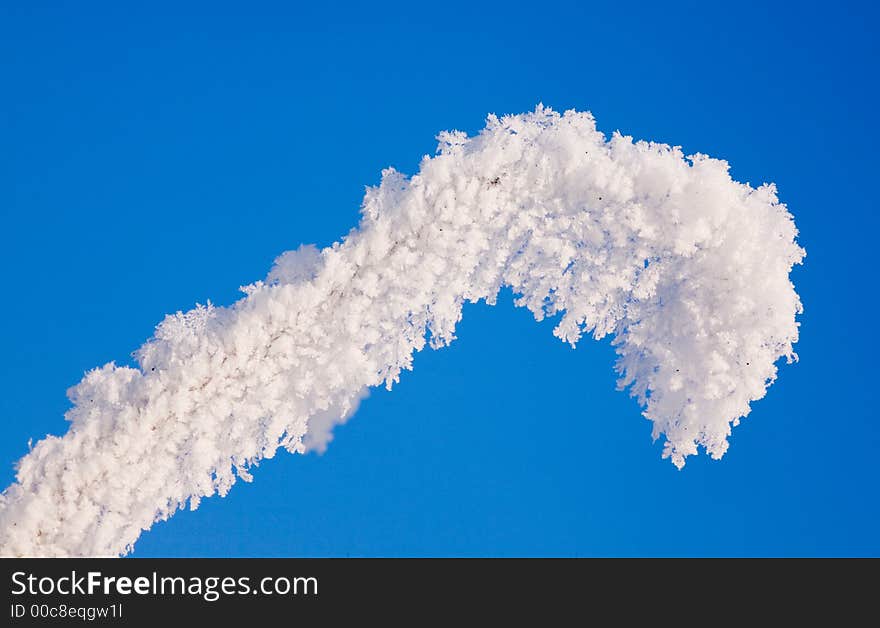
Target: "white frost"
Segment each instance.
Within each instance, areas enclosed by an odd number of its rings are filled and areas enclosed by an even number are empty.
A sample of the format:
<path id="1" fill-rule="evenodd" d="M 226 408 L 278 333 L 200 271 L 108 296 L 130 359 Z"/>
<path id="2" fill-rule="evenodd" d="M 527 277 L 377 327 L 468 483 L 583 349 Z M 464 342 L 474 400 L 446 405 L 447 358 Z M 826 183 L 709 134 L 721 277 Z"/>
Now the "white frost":
<path id="1" fill-rule="evenodd" d="M 69 430 L 63 437 L 48 436 L 18 463 L 17 481 L 0 496 L 0 554 L 8 556 L 117 555 L 128 552 L 142 531 L 188 504 L 194 509 L 203 497 L 226 494 L 238 478 L 250 481 L 249 469 L 282 447 L 292 452 L 326 447 L 333 425 L 350 415 L 369 387 L 396 382 L 427 342 L 436 349 L 452 342 L 464 301 L 494 303 L 501 287 L 510 286 L 537 319 L 559 314 L 554 335 L 574 345 L 584 333 L 614 337 L 621 388 L 629 387 L 653 424 L 653 437 L 666 436 L 664 455 L 679 466 L 702 445 L 714 459 L 723 456 L 731 429 L 775 379 L 779 357 L 794 358 L 800 304 L 788 274 L 803 257 L 792 218 L 770 184 L 755 188 L 731 180 L 727 163 L 700 155 L 685 158 L 679 148 L 598 133 L 591 114 L 571 111 L 561 115 L 540 106 L 534 113 L 489 119 L 485 129 L 472 139 L 459 132 L 440 133 L 438 155 L 423 160 L 418 174 L 409 179 L 390 168 L 364 198 L 361 224 L 340 242 L 322 250 L 307 246 L 280 256 L 266 280 L 244 288 L 246 296 L 228 308 L 203 306 L 167 317 L 137 354 L 139 369 L 109 365 L 91 371 L 70 391 Z"/>

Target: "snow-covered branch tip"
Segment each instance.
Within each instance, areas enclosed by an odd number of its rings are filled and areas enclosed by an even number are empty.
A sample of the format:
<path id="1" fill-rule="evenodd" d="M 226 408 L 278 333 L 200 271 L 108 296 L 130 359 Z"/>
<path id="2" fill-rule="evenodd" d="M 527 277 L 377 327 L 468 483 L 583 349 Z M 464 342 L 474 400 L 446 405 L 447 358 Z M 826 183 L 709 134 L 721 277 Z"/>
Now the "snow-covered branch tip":
<path id="1" fill-rule="evenodd" d="M 472 139 L 459 132 L 440 133 L 438 154 L 424 159 L 412 179 L 388 168 L 380 185 L 366 192 L 360 225 L 341 241 L 323 250 L 308 245 L 281 255 L 265 280 L 244 288 L 245 297 L 228 307 L 203 306 L 167 317 L 137 354 L 137 369 L 109 364 L 90 372 L 70 391 L 69 430 L 63 437 L 48 436 L 19 462 L 17 480 L 0 498 L 0 554 L 36 556 L 117 555 L 128 552 L 142 531 L 187 505 L 195 509 L 203 497 L 226 494 L 238 478 L 249 481 L 252 467 L 281 448 L 296 452 L 327 447 L 333 426 L 349 417 L 370 387 L 393 384 L 428 342 L 435 349 L 452 342 L 464 301 L 494 303 L 501 287 L 510 287 L 536 318 L 559 317 L 553 334 L 574 346 L 584 334 L 613 337 L 621 386 L 637 397 L 657 437 L 666 437 L 663 455 L 679 466 L 701 446 L 715 459 L 724 455 L 731 430 L 776 377 L 778 358 L 793 359 L 801 307 L 788 273 L 803 257 L 792 218 L 771 184 L 754 188 L 730 179 L 727 163 L 701 155 L 685 157 L 679 148 L 600 134 L 590 113 L 556 113 L 542 106 L 530 114 L 489 118 L 485 129 Z"/>

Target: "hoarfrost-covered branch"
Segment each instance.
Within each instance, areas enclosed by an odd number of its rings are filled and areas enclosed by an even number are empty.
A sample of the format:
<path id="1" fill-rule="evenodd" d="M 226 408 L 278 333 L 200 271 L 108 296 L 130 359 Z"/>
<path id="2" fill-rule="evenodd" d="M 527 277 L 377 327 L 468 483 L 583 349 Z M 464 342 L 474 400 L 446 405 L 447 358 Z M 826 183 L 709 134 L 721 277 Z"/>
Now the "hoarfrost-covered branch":
<path id="1" fill-rule="evenodd" d="M 18 463 L 17 481 L 0 496 L 0 554 L 35 556 L 117 555 L 127 553 L 144 529 L 207 496 L 225 495 L 238 478 L 250 481 L 249 469 L 281 448 L 294 452 L 325 448 L 334 425 L 349 416 L 370 387 L 393 384 L 427 342 L 435 349 L 452 342 L 464 301 L 494 303 L 501 287 L 510 287 L 537 319 L 558 315 L 554 335 L 574 346 L 584 334 L 614 337 L 621 388 L 628 388 L 640 401 L 656 437 L 665 436 L 664 456 L 680 467 L 701 445 L 715 459 L 724 455 L 729 433 L 776 377 L 778 358 L 794 359 L 800 304 L 788 275 L 803 256 L 794 222 L 771 184 L 755 188 L 731 180 L 727 163 L 700 155 L 685 157 L 678 148 L 598 133 L 591 114 L 568 111 L 563 116 L 543 107 L 529 114 L 488 119 L 486 128 L 472 139 L 459 132 L 440 133 L 438 155 L 425 158 L 411 179 L 389 168 L 365 197 L 359 227 L 324 251 L 308 245 L 280 256 L 266 280 L 244 288 L 246 296 L 228 308 L 209 305 L 166 317 L 137 355 L 138 369 L 109 364 L 90 372 L 70 391 L 69 430 L 63 437 L 48 436 Z"/>

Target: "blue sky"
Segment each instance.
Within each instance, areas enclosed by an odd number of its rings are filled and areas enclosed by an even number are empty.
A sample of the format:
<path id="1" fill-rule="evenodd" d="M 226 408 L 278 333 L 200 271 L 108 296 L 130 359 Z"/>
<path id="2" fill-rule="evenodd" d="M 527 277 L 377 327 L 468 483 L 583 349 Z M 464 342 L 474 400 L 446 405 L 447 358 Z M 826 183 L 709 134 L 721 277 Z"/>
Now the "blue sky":
<path id="1" fill-rule="evenodd" d="M 411 174 L 441 129 L 479 130 L 487 113 L 518 113 L 544 105 L 593 110 L 601 130 L 676 144 L 731 161 L 733 177 L 756 184 L 772 179 L 795 216 L 808 257 L 792 275 L 805 306 L 796 366 L 783 366 L 778 381 L 731 438 L 731 450 L 721 462 L 691 457 L 682 473 L 663 460 L 635 401 L 616 391 L 611 346 L 586 340 L 574 351 L 551 336 L 552 322 L 537 324 L 506 295 L 496 308 L 469 304 L 452 347 L 422 353 L 394 391 L 375 391 L 322 456 L 279 455 L 256 470 L 255 481 L 154 527 L 138 543 L 134 556 L 711 555 L 880 555 L 877 456 L 880 438 L 875 399 L 876 339 L 869 327 L 877 309 L 875 245 L 878 219 L 871 193 L 877 170 L 877 10 L 865 3 L 656 6 L 652 3 L 456 5 L 451 3 L 291 8 L 286 4 L 156 3 L 140 8 L 94 3 L 32 3 L 0 7 L 0 274 L 5 291 L 0 312 L 0 470 L 4 487 L 31 439 L 65 432 L 66 391 L 88 369 L 112 360 L 125 364 L 164 314 L 206 301 L 231 304 L 239 286 L 263 277 L 277 254 L 307 241 L 327 246 L 356 224 L 363 190 L 389 164 Z"/>

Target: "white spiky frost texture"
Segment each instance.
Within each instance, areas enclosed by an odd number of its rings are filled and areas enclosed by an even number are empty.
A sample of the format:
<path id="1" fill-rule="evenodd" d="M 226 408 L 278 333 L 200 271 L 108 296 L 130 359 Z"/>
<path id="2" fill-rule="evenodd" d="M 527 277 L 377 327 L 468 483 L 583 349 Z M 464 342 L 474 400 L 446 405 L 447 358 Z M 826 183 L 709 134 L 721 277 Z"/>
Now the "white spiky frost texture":
<path id="1" fill-rule="evenodd" d="M 666 436 L 664 452 L 678 467 L 701 446 L 715 459 L 724 454 L 731 429 L 775 379 L 779 357 L 793 358 L 800 304 L 788 274 L 803 257 L 792 218 L 771 184 L 756 188 L 731 180 L 726 162 L 615 134 L 607 141 L 588 112 L 559 114 L 540 106 L 533 113 L 489 119 L 486 128 L 473 139 L 460 132 L 442 132 L 437 156 L 423 158 L 418 175 L 408 178 L 390 168 L 364 198 L 361 223 L 341 241 L 321 251 L 309 245 L 281 255 L 266 280 L 244 288 L 246 296 L 228 308 L 207 306 L 166 317 L 137 355 L 138 369 L 109 364 L 90 372 L 70 391 L 69 430 L 63 437 L 48 436 L 19 462 L 17 480 L 0 498 L 0 554 L 34 556 L 120 555 L 129 552 L 140 533 L 188 504 L 195 509 L 202 497 L 225 493 L 261 459 L 273 457 L 279 447 L 295 452 L 326 447 L 333 425 L 347 418 L 370 387 L 397 382 L 402 369 L 412 369 L 414 351 L 451 343 L 465 301 L 494 303 L 501 287 L 509 286 L 537 319 L 559 315 L 554 335 L 573 345 L 585 334 L 614 337 L 621 388 L 629 387 L 653 424 L 653 437 Z"/>

